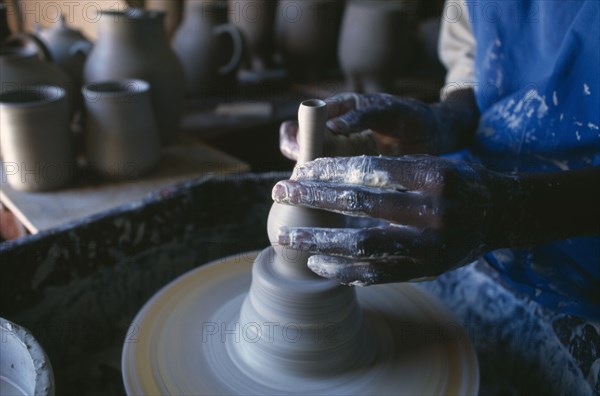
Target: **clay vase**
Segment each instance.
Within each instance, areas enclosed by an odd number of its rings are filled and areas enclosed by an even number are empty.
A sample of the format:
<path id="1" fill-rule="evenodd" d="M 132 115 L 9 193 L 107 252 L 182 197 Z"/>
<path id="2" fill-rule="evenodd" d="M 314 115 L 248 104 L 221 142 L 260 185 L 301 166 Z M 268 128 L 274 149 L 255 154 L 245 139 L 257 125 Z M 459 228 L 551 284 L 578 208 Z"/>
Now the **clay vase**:
<path id="1" fill-rule="evenodd" d="M 277 6 L 277 1 L 273 0 L 228 0 L 229 14 L 229 21 L 239 29 L 242 33 L 246 50 L 244 59 L 245 69 L 259 72 L 272 68 L 273 66 L 274 41 L 275 17 Z"/>
<path id="2" fill-rule="evenodd" d="M 64 16 L 61 16 L 59 23 L 50 28 L 43 29 L 38 27 L 36 34 L 46 47 L 51 57 L 52 62 L 57 65 L 70 76 L 73 81 L 79 86 L 82 84 L 84 63 L 87 56 L 94 45 L 78 30 L 69 28 L 66 24 Z"/>
<path id="3" fill-rule="evenodd" d="M 129 79 L 141 79 L 149 82 L 152 108 L 158 127 L 162 144 L 168 144 L 174 141 L 179 131 L 183 104 L 184 76 L 181 64 L 169 46 L 164 27 L 164 12 L 146 10 L 131 8 L 123 12 L 111 11 L 102 11 L 98 26 L 98 39 L 84 66 L 84 83 Z"/>
<path id="4" fill-rule="evenodd" d="M 0 88 L 2 92 L 20 88 L 24 85 L 55 85 L 64 89 L 66 93 L 66 100 L 72 112 L 75 107 L 74 99 L 75 97 L 75 86 L 73 80 L 64 72 L 58 67 L 44 60 L 47 56 L 47 50 L 40 41 L 24 34 L 18 34 L 7 38 L 11 42 L 19 43 L 19 45 L 3 45 L 0 49 Z"/>
<path id="5" fill-rule="evenodd" d="M 323 77 L 336 66 L 338 36 L 344 7 L 344 1 L 338 0 L 306 0 L 302 1 L 288 0 L 281 0 L 278 5 L 276 20 L 276 38 L 277 46 L 285 66 L 292 78 L 299 80 L 316 80 Z"/>
<path id="6" fill-rule="evenodd" d="M 86 157 L 91 168 L 106 178 L 114 180 L 134 180 L 146 174 L 155 168 L 159 161 L 160 155 L 160 139 L 156 123 L 151 111 L 150 96 L 150 84 L 144 81 L 131 79 L 87 84 L 82 89 L 85 104 L 86 118 L 85 137 Z"/>
<path id="7" fill-rule="evenodd" d="M 184 67 L 186 78 L 186 87 L 187 93 L 196 96 L 205 96 L 221 92 L 229 88 L 235 80 L 235 74 L 243 58 L 243 40 L 240 31 L 234 26 L 223 21 L 222 11 L 227 10 L 214 1 L 200 1 L 192 0 L 185 3 L 184 12 L 184 20 L 175 33 L 172 44 L 174 50 Z"/>
<path id="8" fill-rule="evenodd" d="M 0 94 L 0 111 L 2 115 L 0 122 L 0 144 L 3 158 L 4 174 L 9 184 L 17 190 L 33 192 L 54 190 L 68 185 L 74 179 L 76 163 L 72 139 L 69 126 L 70 113 L 65 90 L 58 86 L 40 85 L 26 85 L 11 91 L 6 91 Z"/>
<path id="9" fill-rule="evenodd" d="M 338 57 L 340 66 L 346 77 L 348 85 L 347 89 L 356 92 L 382 92 L 389 91 L 393 84 L 394 78 L 398 76 L 411 60 L 411 46 L 414 35 L 414 20 L 415 6 L 414 2 L 406 1 L 354 0 L 347 4 L 341 28 Z"/>
<path id="10" fill-rule="evenodd" d="M 183 0 L 145 0 L 144 7 L 148 10 L 156 10 L 165 12 L 166 15 L 165 20 L 165 27 L 169 41 L 171 40 L 182 19 Z"/>

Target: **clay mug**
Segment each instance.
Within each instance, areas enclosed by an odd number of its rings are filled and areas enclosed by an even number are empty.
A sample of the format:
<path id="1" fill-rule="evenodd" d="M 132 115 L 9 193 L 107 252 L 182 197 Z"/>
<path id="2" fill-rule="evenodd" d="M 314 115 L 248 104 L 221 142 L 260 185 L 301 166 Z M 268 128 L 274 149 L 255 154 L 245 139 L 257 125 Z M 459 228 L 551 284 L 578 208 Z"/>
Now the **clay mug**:
<path id="1" fill-rule="evenodd" d="M 142 80 L 130 79 L 86 84 L 82 89 L 86 114 L 85 139 L 86 155 L 90 168 L 106 178 L 114 180 L 134 180 L 146 174 L 157 166 L 160 155 L 160 138 L 156 122 L 151 110 L 150 93 L 151 88 L 149 83 Z"/>
<path id="2" fill-rule="evenodd" d="M 165 27 L 168 39 L 171 40 L 182 19 L 183 7 L 183 0 L 145 0 L 144 7 L 148 10 L 156 10 L 165 12 Z"/>
<path id="3" fill-rule="evenodd" d="M 46 47 L 50 55 L 52 63 L 57 65 L 70 76 L 73 81 L 79 86 L 82 84 L 82 77 L 85 60 L 94 45 L 78 30 L 70 28 L 66 25 L 65 18 L 61 15 L 59 23 L 50 28 L 46 28 L 36 27 L 36 34 Z"/>
<path id="4" fill-rule="evenodd" d="M 341 29 L 338 56 L 340 66 L 346 77 L 348 85 L 347 89 L 356 92 L 382 92 L 389 91 L 393 84 L 394 78 L 398 76 L 411 60 L 411 49 L 414 33 L 415 2 L 392 0 L 355 0 L 347 3 Z"/>
<path id="5" fill-rule="evenodd" d="M 241 32 L 243 37 L 246 50 L 244 60 L 245 68 L 254 71 L 261 71 L 269 69 L 273 66 L 275 18 L 277 6 L 277 0 L 228 0 L 229 16 L 229 22 L 236 26 Z"/>
<path id="6" fill-rule="evenodd" d="M 36 192 L 54 190 L 65 186 L 73 181 L 76 169 L 76 163 L 71 133 L 69 127 L 70 112 L 65 89 L 49 85 L 25 85 L 18 89 L 2 92 L 0 96 L 0 131 L 1 147 L 4 166 L 4 176 L 10 185 L 17 190 Z"/>
<path id="7" fill-rule="evenodd" d="M 184 7 L 184 20 L 175 33 L 172 45 L 175 52 L 183 64 L 185 72 L 187 93 L 197 96 L 204 96 L 221 92 L 230 84 L 235 81 L 235 74 L 243 58 L 243 41 L 241 33 L 234 25 L 222 22 L 223 11 L 228 11 L 220 3 L 213 1 L 207 1 L 187 0 Z"/>
<path id="8" fill-rule="evenodd" d="M 84 65 L 84 83 L 129 79 L 141 79 L 149 82 L 151 87 L 150 96 L 152 111 L 156 120 L 162 144 L 172 143 L 179 132 L 184 95 L 184 76 L 181 64 L 169 45 L 164 27 L 164 12 L 131 8 L 122 12 L 107 10 L 100 11 L 100 18 L 98 24 L 98 38 Z"/>
<path id="9" fill-rule="evenodd" d="M 326 75 L 336 66 L 337 56 L 337 47 L 340 25 L 344 7 L 344 1 L 338 0 L 283 0 L 278 3 L 276 19 L 276 40 L 280 54 L 287 69 L 293 78 L 303 80 L 316 80 Z"/>
<path id="10" fill-rule="evenodd" d="M 65 90 L 67 102 L 71 111 L 75 108 L 74 103 L 74 94 L 75 86 L 72 79 L 63 71 L 58 67 L 48 62 L 47 60 L 49 56 L 47 50 L 41 41 L 29 35 L 23 34 L 16 34 L 6 39 L 0 49 L 0 88 L 2 92 L 10 90 L 18 89 L 25 85 L 54 85 L 59 86 Z"/>

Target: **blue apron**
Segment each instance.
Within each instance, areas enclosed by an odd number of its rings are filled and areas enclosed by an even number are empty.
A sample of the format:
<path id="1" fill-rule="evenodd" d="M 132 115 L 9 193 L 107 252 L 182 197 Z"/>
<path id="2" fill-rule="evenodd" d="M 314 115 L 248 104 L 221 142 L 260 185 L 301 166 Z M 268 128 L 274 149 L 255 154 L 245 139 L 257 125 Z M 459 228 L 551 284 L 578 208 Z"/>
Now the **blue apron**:
<path id="1" fill-rule="evenodd" d="M 467 156 L 494 170 L 528 172 L 555 172 L 600 165 L 600 1 L 479 1 L 467 3 L 477 45 L 476 60 L 476 99 L 482 115 L 474 144 Z M 556 311 L 592 318 L 600 319 L 600 236 L 564 240 L 531 249 L 502 249 L 489 254 L 485 257 L 515 288 L 530 295 L 533 299 Z"/>

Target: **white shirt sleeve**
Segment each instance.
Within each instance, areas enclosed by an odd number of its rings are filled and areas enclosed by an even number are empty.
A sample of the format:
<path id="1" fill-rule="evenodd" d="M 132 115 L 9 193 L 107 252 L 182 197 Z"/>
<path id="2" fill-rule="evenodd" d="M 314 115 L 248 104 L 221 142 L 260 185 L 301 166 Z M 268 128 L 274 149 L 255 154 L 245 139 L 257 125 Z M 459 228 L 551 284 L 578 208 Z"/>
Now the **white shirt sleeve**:
<path id="1" fill-rule="evenodd" d="M 474 66 L 476 44 L 467 10 L 464 1 L 450 0 L 446 0 L 443 11 L 438 48 L 438 53 L 441 61 L 445 66 L 447 70 L 445 84 L 440 93 L 441 101 L 445 100 L 449 93 L 461 89 L 472 87 L 476 85 Z"/>

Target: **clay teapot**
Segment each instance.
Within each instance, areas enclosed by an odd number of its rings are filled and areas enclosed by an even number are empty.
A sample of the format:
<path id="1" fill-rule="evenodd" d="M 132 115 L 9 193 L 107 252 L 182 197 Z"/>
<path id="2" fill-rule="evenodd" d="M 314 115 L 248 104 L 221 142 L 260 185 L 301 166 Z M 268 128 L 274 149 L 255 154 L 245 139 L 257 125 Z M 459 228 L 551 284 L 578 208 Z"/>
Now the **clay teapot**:
<path id="1" fill-rule="evenodd" d="M 85 59 L 94 45 L 78 30 L 69 28 L 66 24 L 64 16 L 61 15 L 59 23 L 50 28 L 41 28 L 38 24 L 36 34 L 45 45 L 52 59 L 52 62 L 60 67 L 74 80 L 77 85 L 81 85 L 83 70 Z"/>
<path id="2" fill-rule="evenodd" d="M 227 17 L 227 3 L 220 4 L 214 1 L 205 1 L 189 0 L 185 2 L 184 13 L 184 20 L 175 33 L 172 45 L 175 52 L 183 64 L 185 72 L 187 93 L 197 96 L 203 96 L 221 92 L 235 81 L 235 74 L 243 58 L 243 40 L 240 32 L 233 24 L 226 23 Z"/>
<path id="3" fill-rule="evenodd" d="M 131 8 L 122 12 L 107 10 L 100 11 L 100 19 L 98 23 L 98 38 L 84 65 L 84 83 L 88 83 L 127 79 L 141 79 L 149 82 L 152 108 L 156 119 L 162 144 L 172 143 L 180 128 L 184 88 L 184 76 L 181 64 L 169 46 L 164 25 L 164 12 Z"/>
<path id="4" fill-rule="evenodd" d="M 62 87 L 66 92 L 67 102 L 72 112 L 75 107 L 74 101 L 76 88 L 72 79 L 63 71 L 58 67 L 48 62 L 48 58 L 47 51 L 42 43 L 28 35 L 22 34 L 16 34 L 8 38 L 0 48 L 0 86 L 2 92 L 19 88 L 24 85 L 52 85 Z"/>
<path id="5" fill-rule="evenodd" d="M 415 2 L 404 0 L 354 0 L 347 3 L 340 34 L 338 55 L 340 66 L 346 77 L 348 85 L 347 89 L 356 92 L 382 92 L 389 91 L 392 87 L 394 78 L 404 69 L 411 60 L 411 50 L 415 28 Z"/>
<path id="6" fill-rule="evenodd" d="M 278 48 L 287 69 L 294 79 L 313 80 L 321 78 L 336 66 L 336 60 L 338 37 L 345 2 L 341 0 L 281 0 L 278 5 L 276 20 L 276 40 Z"/>

